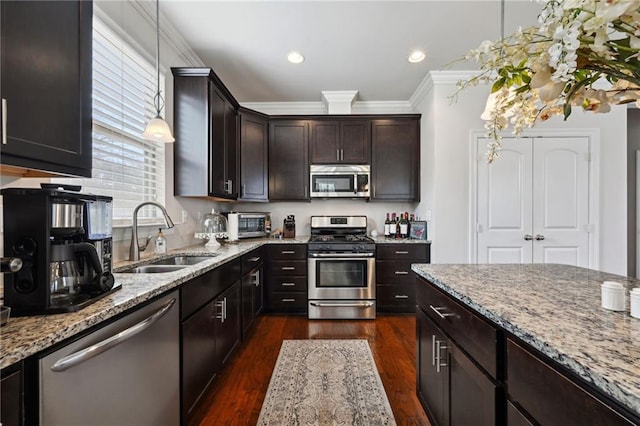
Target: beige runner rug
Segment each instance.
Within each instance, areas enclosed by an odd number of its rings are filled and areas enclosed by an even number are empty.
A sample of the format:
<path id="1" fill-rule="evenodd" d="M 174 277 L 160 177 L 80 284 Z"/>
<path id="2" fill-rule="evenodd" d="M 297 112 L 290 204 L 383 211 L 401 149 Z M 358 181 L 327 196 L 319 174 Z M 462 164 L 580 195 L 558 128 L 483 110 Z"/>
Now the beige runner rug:
<path id="1" fill-rule="evenodd" d="M 363 426 L 386 425 L 396 425 L 396 423 L 368 344 L 365 339 L 349 340 L 285 340 L 282 345 L 261 411 L 257 425 L 283 426 L 288 425 L 354 425 Z"/>

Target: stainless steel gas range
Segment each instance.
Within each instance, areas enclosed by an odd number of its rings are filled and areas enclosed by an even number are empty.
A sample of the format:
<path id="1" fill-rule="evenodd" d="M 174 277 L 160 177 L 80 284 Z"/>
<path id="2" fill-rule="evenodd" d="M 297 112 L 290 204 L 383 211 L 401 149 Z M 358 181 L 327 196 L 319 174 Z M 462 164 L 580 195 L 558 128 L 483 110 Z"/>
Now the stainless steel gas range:
<path id="1" fill-rule="evenodd" d="M 311 237 L 308 244 L 308 298 L 310 319 L 374 319 L 376 315 L 375 272 L 375 242 L 366 236 L 367 216 L 311 216 Z"/>

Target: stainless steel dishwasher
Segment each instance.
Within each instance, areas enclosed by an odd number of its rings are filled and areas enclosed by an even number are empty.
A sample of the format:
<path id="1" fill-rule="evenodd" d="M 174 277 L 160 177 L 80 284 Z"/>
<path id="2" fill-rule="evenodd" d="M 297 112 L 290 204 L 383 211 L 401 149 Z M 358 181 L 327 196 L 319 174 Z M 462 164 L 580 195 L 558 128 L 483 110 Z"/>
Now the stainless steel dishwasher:
<path id="1" fill-rule="evenodd" d="M 179 402 L 179 292 L 174 292 L 40 359 L 40 425 L 180 425 Z"/>

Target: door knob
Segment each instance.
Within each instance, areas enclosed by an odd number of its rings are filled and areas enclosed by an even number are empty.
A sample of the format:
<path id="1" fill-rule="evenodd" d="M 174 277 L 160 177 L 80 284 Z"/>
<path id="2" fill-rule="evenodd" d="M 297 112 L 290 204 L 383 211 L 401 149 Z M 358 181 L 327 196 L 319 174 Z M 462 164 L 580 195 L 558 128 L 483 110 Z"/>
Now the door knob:
<path id="1" fill-rule="evenodd" d="M 544 235 L 538 234 L 536 234 L 535 239 L 535 240 L 540 241 L 545 239 Z"/>
<path id="2" fill-rule="evenodd" d="M 525 234 L 524 236 L 524 240 L 529 241 L 533 240 L 533 236 L 530 234 Z"/>

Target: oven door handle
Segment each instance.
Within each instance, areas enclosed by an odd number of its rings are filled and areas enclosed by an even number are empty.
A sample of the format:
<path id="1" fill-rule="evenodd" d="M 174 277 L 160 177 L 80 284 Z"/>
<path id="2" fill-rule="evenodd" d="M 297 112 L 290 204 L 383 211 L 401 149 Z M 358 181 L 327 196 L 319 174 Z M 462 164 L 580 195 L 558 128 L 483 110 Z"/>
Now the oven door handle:
<path id="1" fill-rule="evenodd" d="M 373 253 L 309 253 L 309 257 L 320 258 L 363 258 L 367 257 L 371 258 L 376 255 Z"/>
<path id="2" fill-rule="evenodd" d="M 374 306 L 374 302 L 309 302 L 312 306 L 321 307 L 370 307 Z"/>

